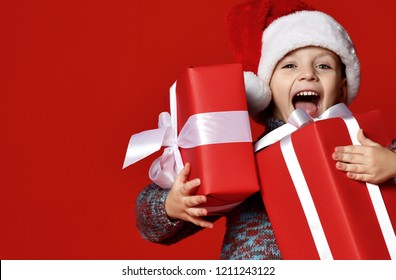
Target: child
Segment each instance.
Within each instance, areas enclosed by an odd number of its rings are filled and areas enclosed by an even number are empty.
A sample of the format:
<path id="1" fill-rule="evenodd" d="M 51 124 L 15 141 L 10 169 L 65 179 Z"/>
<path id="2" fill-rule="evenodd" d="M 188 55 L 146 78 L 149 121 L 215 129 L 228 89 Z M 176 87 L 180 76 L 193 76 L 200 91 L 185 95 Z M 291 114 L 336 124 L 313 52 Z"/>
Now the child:
<path id="1" fill-rule="evenodd" d="M 293 110 L 300 107 L 315 118 L 328 108 L 339 102 L 350 104 L 357 95 L 360 81 L 360 66 L 352 42 L 344 29 L 333 19 L 327 15 L 316 11 L 301 1 L 289 1 L 249 0 L 231 9 L 227 16 L 231 42 L 237 58 L 244 65 L 246 87 L 249 111 L 255 120 L 266 125 L 266 133 L 284 124 Z M 137 225 L 143 237 L 150 241 L 165 244 L 171 244 L 193 234 L 203 228 L 212 228 L 214 221 L 220 217 L 207 217 L 207 210 L 199 206 L 207 200 L 204 195 L 193 195 L 201 183 L 198 177 L 189 181 L 190 164 L 186 163 L 170 190 L 165 190 L 154 184 L 147 186 L 140 194 L 137 201 Z M 256 193 L 234 209 L 226 214 L 226 230 L 220 259 L 281 259 L 281 253 L 278 247 L 264 206 L 260 195 Z M 337 168 L 346 172 L 348 178 L 376 183 L 380 183 L 396 176 L 396 154 L 371 141 L 360 131 L 358 136 L 362 146 L 337 147 L 333 155 Z"/>

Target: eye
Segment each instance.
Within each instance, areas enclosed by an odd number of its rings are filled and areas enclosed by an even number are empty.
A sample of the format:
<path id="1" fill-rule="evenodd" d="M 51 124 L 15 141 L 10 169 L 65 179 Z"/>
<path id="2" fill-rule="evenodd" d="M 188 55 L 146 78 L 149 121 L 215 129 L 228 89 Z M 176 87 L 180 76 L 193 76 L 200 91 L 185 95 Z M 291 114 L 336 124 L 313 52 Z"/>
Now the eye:
<path id="1" fill-rule="evenodd" d="M 332 67 L 327 64 L 318 64 L 316 67 L 320 69 L 332 69 Z"/>
<path id="2" fill-rule="evenodd" d="M 297 66 L 295 64 L 289 63 L 284 65 L 283 64 L 282 69 L 289 69 L 294 68 Z"/>

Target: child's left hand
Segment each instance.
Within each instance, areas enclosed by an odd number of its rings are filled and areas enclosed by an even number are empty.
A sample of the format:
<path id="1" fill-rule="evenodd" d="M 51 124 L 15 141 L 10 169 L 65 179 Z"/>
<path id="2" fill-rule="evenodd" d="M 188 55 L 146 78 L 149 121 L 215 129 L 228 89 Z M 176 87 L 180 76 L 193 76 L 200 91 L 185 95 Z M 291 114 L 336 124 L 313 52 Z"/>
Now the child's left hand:
<path id="1" fill-rule="evenodd" d="M 369 183 L 378 184 L 396 177 L 396 154 L 390 150 L 371 140 L 364 135 L 361 128 L 358 133 L 358 139 L 361 145 L 355 145 L 336 147 L 332 157 L 337 161 L 336 168 L 342 171 L 345 171 L 348 177 L 355 180 L 368 182 Z"/>

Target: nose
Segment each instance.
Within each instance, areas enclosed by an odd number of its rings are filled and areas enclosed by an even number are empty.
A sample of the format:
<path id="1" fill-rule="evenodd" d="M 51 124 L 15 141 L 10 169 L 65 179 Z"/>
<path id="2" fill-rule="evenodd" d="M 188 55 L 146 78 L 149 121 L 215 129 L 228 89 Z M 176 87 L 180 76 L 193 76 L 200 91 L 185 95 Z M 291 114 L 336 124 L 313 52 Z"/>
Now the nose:
<path id="1" fill-rule="evenodd" d="M 312 68 L 314 67 L 308 66 L 301 68 L 301 72 L 299 74 L 298 79 L 302 81 L 316 81 L 318 78 L 316 74 L 315 69 Z"/>

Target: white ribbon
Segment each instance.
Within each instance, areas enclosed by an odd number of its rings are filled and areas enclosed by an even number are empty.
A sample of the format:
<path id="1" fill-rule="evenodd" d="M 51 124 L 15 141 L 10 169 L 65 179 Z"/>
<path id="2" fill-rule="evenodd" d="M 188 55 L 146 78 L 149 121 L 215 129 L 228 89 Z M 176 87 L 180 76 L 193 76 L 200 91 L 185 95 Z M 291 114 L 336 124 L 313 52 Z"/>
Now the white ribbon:
<path id="1" fill-rule="evenodd" d="M 291 135 L 288 135 L 280 141 L 281 152 L 284 158 L 302 207 L 318 252 L 320 259 L 327 260 L 333 259 L 333 257 L 318 214 L 312 197 L 304 175 L 295 152 L 291 139 Z"/>
<path id="2" fill-rule="evenodd" d="M 289 118 L 287 123 L 272 131 L 263 137 L 255 143 L 254 148 L 255 152 L 256 152 L 278 141 L 302 127 L 315 121 L 333 118 L 340 117 L 347 117 L 352 115 L 352 113 L 347 106 L 343 103 L 339 103 L 329 108 L 317 118 L 313 118 L 303 110 L 299 108 L 292 112 Z"/>
<path id="3" fill-rule="evenodd" d="M 170 89 L 170 108 L 171 114 L 164 112 L 159 115 L 159 128 L 139 133 L 132 136 L 129 142 L 127 151 L 123 167 L 124 168 L 146 157 L 159 150 L 162 146 L 166 147 L 161 157 L 157 158 L 152 164 L 149 171 L 149 176 L 152 181 L 163 188 L 171 188 L 177 175 L 184 166 L 181 156 L 179 148 L 191 148 L 204 145 L 224 143 L 247 142 L 252 142 L 248 112 L 246 111 L 233 111 L 201 113 L 190 116 L 177 136 L 177 116 L 176 83 L 174 83 Z"/>
<path id="4" fill-rule="evenodd" d="M 255 146 L 256 151 L 261 149 L 279 140 L 282 153 L 295 187 L 314 240 L 320 259 L 334 259 L 322 226 L 305 178 L 293 147 L 290 134 L 299 128 L 315 121 L 320 120 L 337 117 L 341 117 L 345 122 L 349 132 L 353 145 L 361 145 L 357 139 L 357 135 L 360 128 L 358 123 L 348 108 L 343 104 L 337 104 L 329 109 L 317 119 L 312 119 L 307 113 L 302 110 L 298 109 L 292 113 L 286 128 L 273 133 L 268 137 Z M 386 243 L 391 259 L 396 259 L 396 237 L 379 188 L 377 185 L 366 183 L 370 197 Z"/>

